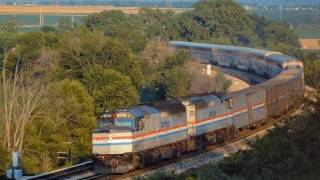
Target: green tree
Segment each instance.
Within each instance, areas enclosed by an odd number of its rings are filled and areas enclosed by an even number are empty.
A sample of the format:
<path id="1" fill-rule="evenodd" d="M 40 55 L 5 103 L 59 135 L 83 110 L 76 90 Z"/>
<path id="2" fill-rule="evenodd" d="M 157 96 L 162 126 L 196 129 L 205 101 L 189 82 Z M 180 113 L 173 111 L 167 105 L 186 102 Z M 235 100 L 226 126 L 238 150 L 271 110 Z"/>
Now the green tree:
<path id="1" fill-rule="evenodd" d="M 213 42 L 218 38 L 221 43 L 221 38 L 225 42 L 231 41 L 233 44 L 237 44 L 249 46 L 253 46 L 256 40 L 256 36 L 253 30 L 254 29 L 254 25 L 252 21 L 246 13 L 245 9 L 233 1 L 231 0 L 207 0 L 205 1 L 200 1 L 194 4 L 194 10 L 181 15 L 181 20 L 179 20 L 182 26 L 180 28 L 181 34 L 183 39 L 195 41 L 206 41 Z"/>
<path id="2" fill-rule="evenodd" d="M 158 83 L 160 90 L 164 90 L 165 93 L 164 93 L 166 97 L 173 97 L 186 96 L 188 92 L 188 89 L 190 85 L 190 79 L 189 75 L 185 69 L 184 70 L 183 66 L 186 61 L 187 57 L 186 53 L 182 52 L 167 57 L 163 63 L 159 68 L 158 73 L 159 71 L 159 79 L 157 83 Z"/>
<path id="3" fill-rule="evenodd" d="M 118 11 L 105 11 L 98 14 L 94 14 L 87 17 L 85 21 L 85 25 L 89 30 L 94 31 L 98 30 L 103 32 L 106 36 L 119 39 L 130 47 L 135 51 L 139 51 L 143 49 L 145 44 L 144 32 L 141 25 L 141 21 L 139 19 L 136 15 L 127 15 L 122 12 Z"/>
<path id="4" fill-rule="evenodd" d="M 2 60 L 4 57 L 4 54 L 10 50 L 15 46 L 17 42 L 18 30 L 18 25 L 17 21 L 13 20 L 12 20 L 4 23 L 0 24 L 0 59 Z M 1 61 L 0 63 L 0 67 L 2 70 L 2 64 L 3 62 Z"/>
<path id="5" fill-rule="evenodd" d="M 175 40 L 179 39 L 179 32 L 177 31 L 178 25 L 177 21 L 177 17 L 173 11 L 167 11 L 163 12 L 163 11 L 159 9 L 143 8 L 139 13 L 139 17 L 142 22 L 142 27 L 144 27 L 144 31 L 147 39 L 151 39 L 155 37 L 159 37 L 163 39 L 170 40 Z"/>
<path id="6" fill-rule="evenodd" d="M 75 25 L 70 18 L 66 17 L 63 17 L 59 19 L 58 25 L 58 29 L 60 32 L 64 32 L 71 31 L 74 27 Z"/>
<path id="7" fill-rule="evenodd" d="M 42 53 L 48 49 L 52 48 L 56 48 L 59 42 L 59 38 L 56 34 L 52 33 L 34 32 L 30 32 L 32 33 L 28 33 L 17 36 L 17 42 L 16 46 L 9 51 L 7 55 L 7 66 L 9 70 L 14 71 L 16 67 L 16 65 L 19 65 L 19 68 L 23 69 L 34 70 L 35 65 L 38 63 L 37 60 L 41 55 Z"/>
<path id="8" fill-rule="evenodd" d="M 298 39 L 298 35 L 292 30 L 290 29 L 288 25 L 279 23 L 271 23 L 265 27 L 266 47 L 271 50 L 278 51 L 282 52 L 284 54 L 296 56 L 298 58 L 302 56 L 301 52 L 299 51 L 301 47 L 300 48 L 300 43 Z"/>
<path id="9" fill-rule="evenodd" d="M 320 52 L 309 52 L 311 53 L 306 53 L 304 57 L 304 68 L 305 82 L 310 86 L 317 89 L 320 89 L 320 57 L 319 59 Z"/>
<path id="10" fill-rule="evenodd" d="M 126 46 L 122 43 L 118 41 L 107 38 L 100 32 L 90 32 L 84 29 L 78 29 L 74 31 L 69 33 L 62 43 L 60 47 L 60 68 L 61 66 L 60 73 L 61 78 L 69 77 L 70 78 L 74 78 L 82 81 L 84 77 L 84 71 L 89 68 L 96 64 L 98 64 L 105 68 L 111 68 L 116 70 L 130 77 L 134 85 L 138 88 L 141 84 L 143 79 L 142 74 L 140 63 L 136 55 Z"/>
<path id="11" fill-rule="evenodd" d="M 26 139 L 23 151 L 23 164 L 24 170 L 28 173 L 37 173 L 51 170 L 61 164 L 57 160 L 58 152 L 67 152 L 71 150 L 71 163 L 77 163 L 88 158 L 91 153 L 91 132 L 95 126 L 95 122 L 93 100 L 87 93 L 84 86 L 79 82 L 75 80 L 69 80 L 67 79 L 51 84 L 46 97 L 43 101 L 43 113 L 28 126 Z"/>
<path id="12" fill-rule="evenodd" d="M 174 52 L 171 47 L 170 48 L 168 42 L 163 40 L 157 39 L 153 39 L 148 41 L 144 50 L 140 52 L 139 57 L 141 59 L 141 63 L 143 68 L 143 74 L 147 83 L 152 83 L 156 78 L 157 74 L 157 70 L 162 63 L 163 65 L 163 63 L 167 57 L 173 54 Z"/>
<path id="13" fill-rule="evenodd" d="M 97 110 L 95 111 L 100 112 L 106 110 L 114 110 L 126 106 L 134 105 L 139 102 L 139 98 L 138 93 L 130 78 L 129 77 L 118 72 L 112 69 L 105 69 L 100 65 L 96 65 L 89 69 L 85 73 L 85 83 L 94 98 Z"/>
<path id="14" fill-rule="evenodd" d="M 3 173 L 4 175 L 5 173 L 5 172 L 8 168 L 10 165 L 10 153 L 4 148 L 3 148 L 2 144 L 5 142 L 2 142 L 2 138 L 0 138 L 0 180 Z"/>

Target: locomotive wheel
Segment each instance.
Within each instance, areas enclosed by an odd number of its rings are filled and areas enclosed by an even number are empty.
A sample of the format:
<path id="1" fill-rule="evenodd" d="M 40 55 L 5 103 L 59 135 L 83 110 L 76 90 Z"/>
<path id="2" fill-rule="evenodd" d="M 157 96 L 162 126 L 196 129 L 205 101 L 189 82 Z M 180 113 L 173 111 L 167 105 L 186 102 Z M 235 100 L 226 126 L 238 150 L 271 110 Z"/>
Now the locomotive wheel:
<path id="1" fill-rule="evenodd" d="M 110 162 L 111 167 L 117 167 L 118 163 L 118 160 L 116 159 L 112 159 Z"/>
<path id="2" fill-rule="evenodd" d="M 177 149 L 176 152 L 176 157 L 180 157 L 182 153 L 180 149 Z"/>
<path id="3" fill-rule="evenodd" d="M 142 155 L 141 153 L 140 157 L 139 166 L 140 168 L 144 168 L 146 165 L 146 160 L 143 153 Z"/>

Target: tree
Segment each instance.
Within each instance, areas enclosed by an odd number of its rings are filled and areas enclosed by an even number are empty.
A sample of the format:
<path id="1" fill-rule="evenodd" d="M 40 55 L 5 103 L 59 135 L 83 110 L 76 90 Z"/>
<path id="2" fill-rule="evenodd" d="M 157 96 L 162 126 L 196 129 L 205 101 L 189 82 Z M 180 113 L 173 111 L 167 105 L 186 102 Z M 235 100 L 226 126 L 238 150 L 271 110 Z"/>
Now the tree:
<path id="1" fill-rule="evenodd" d="M 294 31 L 290 29 L 288 25 L 279 23 L 272 23 L 265 27 L 266 45 L 268 49 L 281 52 L 288 55 L 292 55 L 298 58 L 302 56 L 301 52 L 299 51 L 300 49 L 300 43 L 297 35 Z"/>
<path id="2" fill-rule="evenodd" d="M 141 59 L 141 63 L 143 68 L 143 73 L 145 77 L 146 80 L 150 82 L 154 81 L 156 77 L 157 72 L 156 74 L 157 69 L 165 60 L 165 58 L 173 54 L 174 53 L 172 49 L 172 48 L 169 47 L 168 42 L 160 39 L 153 39 L 149 41 L 148 41 L 144 50 L 140 52 L 139 57 Z"/>
<path id="3" fill-rule="evenodd" d="M 177 97 L 186 96 L 188 92 L 188 89 L 190 85 L 190 79 L 189 75 L 185 69 L 183 67 L 184 63 L 185 63 L 187 58 L 186 53 L 182 52 L 167 57 L 163 63 L 159 68 L 159 79 L 157 83 L 158 83 L 159 88 L 164 90 L 166 98 L 167 97 Z"/>
<path id="4" fill-rule="evenodd" d="M 58 82 L 51 83 L 45 97 L 42 101 L 43 103 L 43 110 L 40 116 L 33 121 L 33 123 L 28 125 L 28 141 L 25 141 L 23 152 L 24 153 L 23 162 L 24 170 L 28 173 L 37 173 L 45 171 L 49 171 L 61 165 L 65 165 L 66 162 L 59 162 L 57 159 L 58 156 L 63 156 L 57 152 L 66 152 L 68 156 L 69 150 L 71 153 L 71 159 L 67 160 L 71 164 L 78 163 L 87 159 L 91 153 L 91 133 L 95 126 L 95 121 L 93 101 L 91 97 L 86 91 L 84 86 L 79 81 L 66 79 Z"/>
<path id="5" fill-rule="evenodd" d="M 134 105 L 139 102 L 139 97 L 136 89 L 129 77 L 116 71 L 112 69 L 106 69 L 99 65 L 95 65 L 91 68 L 85 72 L 85 83 L 94 98 L 96 106 L 96 112 L 100 112 L 106 110 L 113 110 L 127 106 Z"/>
<path id="6" fill-rule="evenodd" d="M 3 148 L 10 152 L 14 150 L 21 151 L 22 149 L 25 136 L 26 127 L 30 121 L 38 115 L 39 109 L 40 101 L 44 94 L 45 88 L 46 90 L 45 84 L 42 80 L 32 77 L 28 72 L 20 70 L 18 60 L 14 73 L 7 73 L 6 66 L 6 58 L 4 58 L 4 65 L 2 71 L 2 95 L 4 111 L 2 115 L 1 122 L 2 131 L 3 133 L 1 137 L 3 138 Z"/>
<path id="7" fill-rule="evenodd" d="M 64 17 L 63 17 L 59 19 L 58 25 L 58 29 L 60 32 L 64 32 L 71 31 L 74 27 L 74 25 L 70 18 Z"/>
<path id="8" fill-rule="evenodd" d="M 74 78 L 82 81 L 84 77 L 84 73 L 87 69 L 92 67 L 96 64 L 100 65 L 105 68 L 111 68 L 116 70 L 130 77 L 134 85 L 138 88 L 141 84 L 143 79 L 142 74 L 140 63 L 137 57 L 127 46 L 122 43 L 118 41 L 107 38 L 100 32 L 90 32 L 84 29 L 76 29 L 75 31 L 68 33 L 68 38 L 64 39 L 60 47 L 60 63 L 61 71 L 60 78 Z"/>
<path id="9" fill-rule="evenodd" d="M 136 15 L 127 15 L 122 12 L 118 11 L 105 11 L 98 14 L 94 14 L 87 17 L 85 21 L 85 26 L 91 31 L 103 31 L 106 36 L 119 39 L 126 44 L 135 51 L 139 51 L 144 48 L 145 42 L 144 34 L 142 29 L 141 22 Z"/>
<path id="10" fill-rule="evenodd" d="M 177 40 L 179 37 L 179 32 L 177 31 L 178 25 L 177 21 L 177 17 L 174 12 L 169 10 L 164 12 L 162 10 L 158 9 L 146 8 L 144 8 L 139 11 L 139 17 L 142 22 L 142 26 L 148 40 L 157 37 L 167 40 Z"/>
<path id="11" fill-rule="evenodd" d="M 17 42 L 17 30 L 18 25 L 17 21 L 13 20 L 9 21 L 5 22 L 7 23 L 0 24 L 0 60 L 4 59 L 4 54 L 15 46 Z M 3 64 L 2 60 L 0 63 L 0 68 L 2 68 L 2 62 Z"/>
<path id="12" fill-rule="evenodd" d="M 14 73 L 16 67 L 15 67 L 18 63 L 16 62 L 19 62 L 19 68 L 22 69 L 26 70 L 31 71 L 35 70 L 34 67 L 37 63 L 37 59 L 46 51 L 50 48 L 56 48 L 59 42 L 59 39 L 57 35 L 53 33 L 36 32 L 32 32 L 30 33 L 23 34 L 18 36 L 17 41 L 17 45 L 9 51 L 8 50 L 6 64 L 8 70 Z"/>
<path id="13" fill-rule="evenodd" d="M 189 12 L 183 13 L 180 18 L 179 23 L 181 23 L 180 30 L 182 38 L 191 41 L 200 41 L 213 42 L 218 38 L 221 43 L 221 38 L 225 42 L 229 41 L 235 44 L 250 46 L 254 45 L 256 36 L 253 30 L 254 29 L 254 25 L 251 19 L 247 15 L 245 9 L 231 0 L 208 0 L 204 1 L 199 1 L 193 5 L 194 10 Z"/>
<path id="14" fill-rule="evenodd" d="M 317 89 L 320 89 L 320 63 L 319 52 L 309 52 L 311 53 L 306 53 L 304 57 L 304 68 L 305 82 L 310 86 Z"/>
<path id="15" fill-rule="evenodd" d="M 3 173 L 4 174 L 5 174 L 5 170 L 7 170 L 10 164 L 10 154 L 7 149 L 3 148 L 4 147 L 0 145 L 0 161 L 1 159 L 0 164 L 0 179 Z M 0 139 L 0 144 L 3 144 L 2 139 Z"/>

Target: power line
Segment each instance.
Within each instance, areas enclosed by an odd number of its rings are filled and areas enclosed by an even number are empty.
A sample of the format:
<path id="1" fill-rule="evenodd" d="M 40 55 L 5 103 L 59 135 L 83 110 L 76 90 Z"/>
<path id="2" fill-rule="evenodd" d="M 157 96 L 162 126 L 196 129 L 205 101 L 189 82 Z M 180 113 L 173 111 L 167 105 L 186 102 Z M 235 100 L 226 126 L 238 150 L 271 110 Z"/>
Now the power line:
<path id="1" fill-rule="evenodd" d="M 319 17 L 318 16 L 318 11 L 319 5 L 318 0 L 315 0 L 315 18 Z"/>
<path id="2" fill-rule="evenodd" d="M 165 0 L 165 7 L 171 9 L 172 7 L 172 0 Z"/>

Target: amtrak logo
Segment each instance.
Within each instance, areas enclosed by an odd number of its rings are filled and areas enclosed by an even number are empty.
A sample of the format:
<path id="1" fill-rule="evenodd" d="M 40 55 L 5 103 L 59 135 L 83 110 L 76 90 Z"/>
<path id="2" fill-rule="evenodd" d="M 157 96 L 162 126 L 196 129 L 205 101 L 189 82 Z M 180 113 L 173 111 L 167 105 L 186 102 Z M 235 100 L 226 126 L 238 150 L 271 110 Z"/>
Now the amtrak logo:
<path id="1" fill-rule="evenodd" d="M 165 128 L 170 127 L 170 121 L 168 120 L 162 120 L 160 123 L 161 128 Z"/>
<path id="2" fill-rule="evenodd" d="M 92 143 L 95 144 L 101 144 L 109 142 L 108 141 L 109 138 L 110 140 L 110 135 L 108 139 L 108 136 L 93 136 L 92 139 Z"/>

